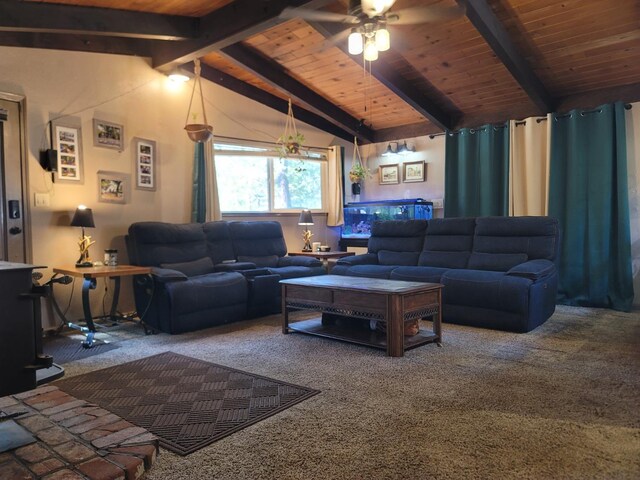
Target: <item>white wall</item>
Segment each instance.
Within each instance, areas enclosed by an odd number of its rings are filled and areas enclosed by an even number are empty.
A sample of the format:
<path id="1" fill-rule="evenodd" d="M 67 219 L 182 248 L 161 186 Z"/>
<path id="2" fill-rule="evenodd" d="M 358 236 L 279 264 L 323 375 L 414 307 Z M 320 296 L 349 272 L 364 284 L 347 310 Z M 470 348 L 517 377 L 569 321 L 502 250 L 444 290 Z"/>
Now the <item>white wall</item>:
<path id="1" fill-rule="evenodd" d="M 183 131 L 193 81 L 177 87 L 149 66 L 148 60 L 136 57 L 0 47 L 0 91 L 25 95 L 27 100 L 28 161 L 33 242 L 33 263 L 50 267 L 43 272 L 48 280 L 53 266 L 72 265 L 78 258 L 78 229 L 68 226 L 77 204 L 85 204 L 93 209 L 96 228 L 88 230 L 96 244 L 89 250 L 93 260 L 101 260 L 104 248 L 118 248 L 121 264 L 127 261 L 124 236 L 130 223 L 146 220 L 188 223 L 190 214 L 193 144 Z M 215 134 L 261 140 L 275 140 L 284 128 L 286 116 L 210 82 L 203 81 L 208 120 L 213 125 Z M 38 150 L 47 147 L 46 124 L 50 118 L 66 114 L 81 118 L 84 166 L 84 185 L 52 184 L 50 175 L 42 170 L 38 162 Z M 133 174 L 133 137 L 142 137 L 157 141 L 159 175 L 157 192 L 148 192 L 131 189 L 131 198 L 124 206 L 97 202 L 97 170 L 106 170 Z M 92 125 L 93 117 L 125 125 L 126 147 L 122 152 L 93 146 Z M 297 121 L 298 129 L 304 134 L 309 145 L 326 146 L 334 143 L 333 136 Z M 297 248 L 299 229 L 296 220 L 283 222 L 290 249 Z M 129 281 L 124 281 L 120 307 L 124 312 L 134 309 Z M 81 318 L 80 285 L 78 280 L 69 314 L 70 320 Z M 103 283 L 91 296 L 94 313 L 102 312 Z M 55 286 L 56 295 L 62 307 L 67 305 L 71 287 Z M 50 206 L 35 208 L 34 193 L 50 193 Z M 44 311 L 44 326 L 57 325 L 51 311 Z"/>
<path id="2" fill-rule="evenodd" d="M 362 183 L 360 201 L 383 200 L 415 198 L 422 198 L 426 200 L 443 199 L 444 193 L 445 138 L 442 134 L 432 139 L 428 136 L 424 136 L 406 139 L 409 147 L 415 147 L 416 152 L 405 155 L 394 155 L 385 157 L 381 155 L 387 148 L 388 143 L 382 143 L 367 145 L 359 147 L 363 161 L 373 175 Z M 414 162 L 423 159 L 426 163 L 426 182 L 402 183 L 402 162 Z M 388 184 L 380 185 L 379 180 L 379 165 L 398 164 L 400 169 L 400 180 L 398 184 Z M 352 163 L 352 150 L 351 148 L 345 162 L 345 169 L 348 173 Z M 351 194 L 350 186 L 347 176 L 346 195 L 347 202 L 356 200 Z M 442 217 L 443 209 L 435 209 L 435 217 Z M 391 145 L 395 148 L 395 144 Z"/>

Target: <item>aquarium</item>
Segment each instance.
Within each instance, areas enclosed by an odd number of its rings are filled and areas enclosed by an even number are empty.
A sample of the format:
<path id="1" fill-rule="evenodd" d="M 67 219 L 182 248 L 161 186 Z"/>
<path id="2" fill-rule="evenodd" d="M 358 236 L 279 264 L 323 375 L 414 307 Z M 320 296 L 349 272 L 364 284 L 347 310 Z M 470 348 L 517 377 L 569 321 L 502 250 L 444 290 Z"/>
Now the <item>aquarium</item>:
<path id="1" fill-rule="evenodd" d="M 344 208 L 344 224 L 342 228 L 340 246 L 343 251 L 350 246 L 366 246 L 370 234 L 371 226 L 374 221 L 424 219 L 431 219 L 433 214 L 433 203 L 420 198 L 414 199 L 390 200 L 348 203 Z"/>

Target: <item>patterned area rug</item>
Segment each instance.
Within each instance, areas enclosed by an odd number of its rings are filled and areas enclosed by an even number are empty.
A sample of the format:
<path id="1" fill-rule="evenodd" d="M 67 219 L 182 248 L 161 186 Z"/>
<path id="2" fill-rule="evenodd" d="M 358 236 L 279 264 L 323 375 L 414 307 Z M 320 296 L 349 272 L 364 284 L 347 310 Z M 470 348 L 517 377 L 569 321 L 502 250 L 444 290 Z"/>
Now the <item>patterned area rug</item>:
<path id="1" fill-rule="evenodd" d="M 260 421 L 310 397 L 316 395 L 319 391 L 252 374 L 170 352 L 165 353 L 55 382 L 56 386 L 75 397 L 92 402 L 155 434 L 160 440 L 162 446 L 178 454 L 187 455 L 228 435 Z"/>
<path id="2" fill-rule="evenodd" d="M 83 348 L 81 336 L 75 336 L 71 337 L 65 336 L 55 336 L 53 337 L 45 337 L 43 340 L 43 353 L 52 356 L 55 364 L 62 364 L 96 355 L 118 348 L 118 345 L 113 343 L 104 343 L 96 342 L 92 348 Z"/>

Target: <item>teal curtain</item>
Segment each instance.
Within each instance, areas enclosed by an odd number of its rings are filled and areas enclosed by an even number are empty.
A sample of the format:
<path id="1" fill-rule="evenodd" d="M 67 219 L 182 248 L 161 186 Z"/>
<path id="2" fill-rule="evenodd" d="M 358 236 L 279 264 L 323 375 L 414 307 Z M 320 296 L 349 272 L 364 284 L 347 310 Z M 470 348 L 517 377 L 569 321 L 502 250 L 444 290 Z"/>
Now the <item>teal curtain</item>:
<path id="1" fill-rule="evenodd" d="M 466 217 L 495 215 L 504 216 L 508 215 L 509 149 L 509 136 L 508 127 L 486 125 L 475 129 L 462 129 L 458 132 L 446 133 L 445 158 L 445 188 L 444 213 L 445 217 Z"/>
<path id="2" fill-rule="evenodd" d="M 562 304 L 611 308 L 629 312 L 633 299 L 633 289 L 630 238 L 624 104 L 616 103 L 601 106 L 591 111 L 572 111 L 566 115 L 552 115 L 549 215 L 559 219 L 562 231 L 559 260 L 559 286 L 558 301 Z"/>
<path id="3" fill-rule="evenodd" d="M 205 222 L 206 216 L 206 180 L 204 143 L 200 142 L 195 143 L 192 193 L 192 204 L 191 221 L 201 223 Z"/>

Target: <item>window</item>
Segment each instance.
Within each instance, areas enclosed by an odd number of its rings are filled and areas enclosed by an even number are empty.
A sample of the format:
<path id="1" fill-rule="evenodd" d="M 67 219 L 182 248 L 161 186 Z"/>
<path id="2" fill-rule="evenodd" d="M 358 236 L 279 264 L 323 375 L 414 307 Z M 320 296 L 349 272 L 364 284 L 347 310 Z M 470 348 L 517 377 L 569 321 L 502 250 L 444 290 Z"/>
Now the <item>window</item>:
<path id="1" fill-rule="evenodd" d="M 219 199 L 222 212 L 261 212 L 298 211 L 304 208 L 318 211 L 324 209 L 324 189 L 326 174 L 326 162 L 322 155 L 315 153 L 303 158 L 282 158 L 265 148 L 215 144 L 215 162 Z"/>

